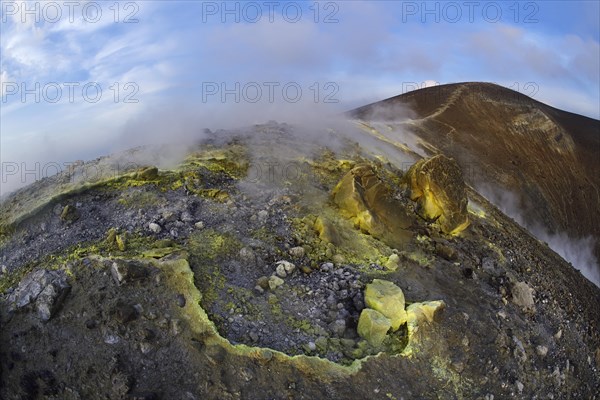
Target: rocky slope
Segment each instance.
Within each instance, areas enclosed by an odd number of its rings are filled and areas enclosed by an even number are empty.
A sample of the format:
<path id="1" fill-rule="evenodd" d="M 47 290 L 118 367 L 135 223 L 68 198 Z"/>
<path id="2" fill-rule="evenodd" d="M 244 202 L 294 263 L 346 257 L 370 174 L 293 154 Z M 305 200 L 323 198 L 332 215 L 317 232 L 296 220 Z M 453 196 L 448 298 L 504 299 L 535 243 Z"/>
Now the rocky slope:
<path id="1" fill-rule="evenodd" d="M 393 137 L 395 129 L 409 131 L 419 138 L 424 154 L 444 154 L 457 160 L 463 170 L 469 184 L 483 190 L 489 198 L 509 209 L 526 225 L 551 234 L 566 233 L 572 238 L 594 237 L 596 258 L 600 260 L 600 145 L 600 121 L 553 108 L 517 92 L 490 83 L 460 83 L 432 87 L 411 92 L 353 110 L 349 114 L 376 129 L 384 136 Z M 596 279 L 600 279 L 600 271 L 595 271 Z"/>
<path id="2" fill-rule="evenodd" d="M 2 206 L 0 357 L 0 397 L 8 399 L 168 399 L 357 398 L 392 399 L 595 398 L 600 390 L 600 291 L 571 266 L 464 183 L 465 174 L 454 160 L 442 156 L 420 161 L 417 153 L 377 134 L 348 126 L 311 133 L 285 124 L 269 123 L 242 130 L 207 134 L 185 150 L 187 155 L 176 167 L 156 167 L 167 148 L 137 150 L 83 164 L 54 179 L 41 181 L 12 195 Z M 146 162 L 123 169 L 117 164 L 128 158 Z M 87 170 L 102 171 L 90 178 Z"/>

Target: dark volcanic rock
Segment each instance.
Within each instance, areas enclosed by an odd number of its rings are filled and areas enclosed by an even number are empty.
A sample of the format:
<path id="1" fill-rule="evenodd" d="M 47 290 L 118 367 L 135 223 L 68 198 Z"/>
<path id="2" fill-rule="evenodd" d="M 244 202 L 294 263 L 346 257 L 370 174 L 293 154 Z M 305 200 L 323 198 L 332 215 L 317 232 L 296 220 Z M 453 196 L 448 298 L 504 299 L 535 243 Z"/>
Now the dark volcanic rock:
<path id="1" fill-rule="evenodd" d="M 150 275 L 151 272 L 148 267 L 138 262 L 134 261 L 116 260 L 118 261 L 113 262 L 111 269 L 111 273 L 116 283 L 120 285 L 139 280 L 146 278 Z"/>
<path id="2" fill-rule="evenodd" d="M 9 307 L 14 310 L 18 310 L 23 309 L 29 306 L 33 306 L 37 311 L 38 318 L 42 321 L 48 321 L 60 308 L 71 287 L 67 282 L 65 271 L 57 271 L 37 270 L 24 278 L 14 292 L 8 298 Z"/>

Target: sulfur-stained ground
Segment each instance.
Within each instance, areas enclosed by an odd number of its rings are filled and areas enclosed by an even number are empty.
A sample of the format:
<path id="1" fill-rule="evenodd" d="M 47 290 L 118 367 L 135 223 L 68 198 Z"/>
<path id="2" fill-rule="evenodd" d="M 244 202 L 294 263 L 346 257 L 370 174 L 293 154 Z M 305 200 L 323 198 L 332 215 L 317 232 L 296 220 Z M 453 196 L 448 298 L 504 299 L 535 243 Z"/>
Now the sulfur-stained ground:
<path id="1" fill-rule="evenodd" d="M 0 330 L 0 397 L 10 399 L 32 398 L 75 399 L 217 399 L 354 398 L 408 399 L 573 398 L 594 398 L 600 390 L 599 289 L 583 278 L 576 270 L 468 187 L 470 226 L 456 236 L 442 233 L 439 224 L 422 219 L 404 184 L 402 167 L 375 151 L 380 145 L 389 158 L 397 149 L 381 144 L 361 147 L 338 137 L 310 144 L 289 125 L 271 123 L 247 132 L 220 133 L 191 148 L 179 166 L 153 170 L 150 163 L 84 184 L 65 178 L 59 186 L 41 183 L 24 191 L 3 204 L 3 237 L 0 247 L 0 261 L 6 270 L 0 278 L 2 316 Z M 439 299 L 446 304 L 431 323 L 422 322 L 410 336 L 405 325 L 378 347 L 369 346 L 356 332 L 357 319 L 364 306 L 363 289 L 372 279 L 390 280 L 402 289 L 408 304 Z M 384 187 L 385 201 L 367 201 L 359 205 L 383 216 L 391 206 L 402 209 L 402 241 L 385 233 L 390 225 L 367 225 L 337 202 L 333 190 L 354 167 L 368 165 Z M 41 269 L 64 271 L 71 288 L 48 322 L 41 322 L 32 306 L 12 312 L 9 297 L 28 273 Z M 281 260 L 295 265 L 285 275 L 276 269 Z M 525 303 L 518 290 L 532 290 L 533 305 Z M 139 271 L 120 281 L 115 269 Z M 64 212 L 66 206 L 74 207 L 76 213 Z"/>

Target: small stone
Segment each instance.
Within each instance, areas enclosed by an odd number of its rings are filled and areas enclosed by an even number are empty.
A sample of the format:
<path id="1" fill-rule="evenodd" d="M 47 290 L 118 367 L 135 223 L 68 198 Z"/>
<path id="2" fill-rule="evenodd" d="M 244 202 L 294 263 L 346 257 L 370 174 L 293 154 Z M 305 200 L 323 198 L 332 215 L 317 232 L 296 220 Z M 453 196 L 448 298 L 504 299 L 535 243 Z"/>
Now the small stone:
<path id="1" fill-rule="evenodd" d="M 139 280 L 148 277 L 149 271 L 145 266 L 137 262 L 133 261 L 118 260 L 113 262 L 111 268 L 111 274 L 116 283 L 120 285 L 127 283 L 127 282 Z"/>
<path id="2" fill-rule="evenodd" d="M 258 286 L 265 290 L 269 289 L 269 278 L 265 276 L 262 276 L 257 279 L 257 286 Z"/>
<path id="3" fill-rule="evenodd" d="M 116 244 L 117 230 L 114 228 L 110 228 L 107 233 L 107 236 L 105 240 L 107 244 L 111 247 L 114 247 Z"/>
<path id="4" fill-rule="evenodd" d="M 204 223 L 203 221 L 199 221 L 194 224 L 194 225 L 196 229 L 203 229 L 204 227 Z"/>
<path id="5" fill-rule="evenodd" d="M 153 348 L 151 344 L 147 342 L 144 341 L 140 343 L 140 350 L 143 354 L 147 354 L 151 352 L 152 348 Z"/>
<path id="6" fill-rule="evenodd" d="M 276 268 L 276 273 L 279 277 L 284 278 L 287 276 L 284 265 L 280 264 L 278 264 Z"/>
<path id="7" fill-rule="evenodd" d="M 536 350 L 537 354 L 541 357 L 545 357 L 547 355 L 548 351 L 548 347 L 542 345 L 538 345 L 537 347 L 536 345 Z"/>
<path id="8" fill-rule="evenodd" d="M 337 336 L 342 337 L 346 329 L 346 324 L 345 320 L 341 319 L 339 319 L 329 324 L 329 326 L 330 330 Z"/>
<path id="9" fill-rule="evenodd" d="M 464 363 L 461 361 L 456 361 L 451 363 L 452 366 L 459 374 L 463 372 L 465 367 Z"/>
<path id="10" fill-rule="evenodd" d="M 124 233 L 120 235 L 116 235 L 115 240 L 117 247 L 119 250 L 120 251 L 125 251 L 127 247 L 127 237 L 126 233 Z"/>
<path id="11" fill-rule="evenodd" d="M 239 255 L 239 257 L 244 261 L 248 263 L 254 263 L 255 261 L 255 255 L 253 251 L 248 247 L 244 247 L 240 250 Z"/>
<path id="12" fill-rule="evenodd" d="M 258 294 L 263 294 L 265 290 L 259 285 L 256 285 L 254 288 L 255 292 Z"/>
<path id="13" fill-rule="evenodd" d="M 181 331 L 181 324 L 179 320 L 177 319 L 172 319 L 170 322 L 170 327 L 171 333 L 173 336 L 177 336 Z"/>
<path id="14" fill-rule="evenodd" d="M 119 301 L 112 310 L 112 314 L 117 322 L 121 324 L 126 324 L 137 319 L 140 315 L 137 308 L 132 305 L 126 303 L 122 301 Z"/>
<path id="15" fill-rule="evenodd" d="M 42 321 L 48 321 L 61 306 L 70 288 L 66 281 L 62 282 L 56 281 L 51 283 L 44 288 L 36 300 L 36 305 L 39 319 Z"/>
<path id="16" fill-rule="evenodd" d="M 110 334 L 109 334 L 104 337 L 104 343 L 109 344 L 117 344 L 120 340 L 118 336 Z"/>
<path id="17" fill-rule="evenodd" d="M 253 331 L 252 330 L 249 334 L 250 339 L 254 342 L 258 342 L 259 338 L 259 336 L 257 332 Z"/>
<path id="18" fill-rule="evenodd" d="M 74 222 L 80 218 L 80 214 L 78 210 L 72 205 L 68 205 L 63 208 L 63 209 L 60 216 L 61 219 L 66 222 Z"/>
<path id="19" fill-rule="evenodd" d="M 186 303 L 186 299 L 184 295 L 182 294 L 177 294 L 176 297 L 176 302 L 178 306 L 182 308 L 185 307 Z"/>
<path id="20" fill-rule="evenodd" d="M 162 220 L 163 222 L 168 223 L 172 223 L 176 221 L 177 219 L 177 215 L 174 211 L 170 210 L 166 210 L 161 213 Z"/>
<path id="21" fill-rule="evenodd" d="M 323 337 L 325 336 L 320 336 L 315 340 L 315 344 L 317 348 L 321 351 L 325 351 L 327 348 L 327 338 Z"/>
<path id="22" fill-rule="evenodd" d="M 173 238 L 177 238 L 179 235 L 178 231 L 174 228 L 172 229 L 171 229 L 169 233 L 170 233 L 170 234 Z"/>
<path id="23" fill-rule="evenodd" d="M 337 307 L 337 301 L 334 295 L 332 294 L 331 294 L 327 297 L 326 302 L 326 304 L 331 307 Z"/>
<path id="24" fill-rule="evenodd" d="M 342 264 L 345 262 L 345 258 L 341 254 L 337 254 L 333 256 L 332 259 L 333 262 L 338 265 Z"/>
<path id="25" fill-rule="evenodd" d="M 307 345 L 309 350 L 312 352 L 314 352 L 317 348 L 316 344 L 314 342 L 310 341 Z"/>
<path id="26" fill-rule="evenodd" d="M 148 225 L 149 229 L 154 233 L 160 233 L 162 229 L 160 225 L 156 223 L 153 222 Z"/>
<path id="27" fill-rule="evenodd" d="M 295 269 L 296 268 L 294 264 L 290 262 L 286 261 L 279 261 L 278 263 L 277 261 L 277 266 L 282 265 L 287 275 L 290 275 Z"/>
<path id="28" fill-rule="evenodd" d="M 488 273 L 493 274 L 495 273 L 496 267 L 494 260 L 490 257 L 484 257 L 481 262 L 481 266 L 484 271 Z"/>
<path id="29" fill-rule="evenodd" d="M 352 350 L 351 354 L 352 358 L 357 359 L 363 358 L 364 356 L 364 350 L 360 347 L 357 348 Z"/>
<path id="30" fill-rule="evenodd" d="M 258 212 L 257 217 L 259 221 L 260 222 L 264 222 L 267 220 L 268 216 L 268 212 L 266 210 L 262 210 Z"/>
<path id="31" fill-rule="evenodd" d="M 146 319 L 150 320 L 151 321 L 155 320 L 157 317 L 157 315 L 155 311 L 153 310 L 149 310 L 146 315 Z"/>
<path id="32" fill-rule="evenodd" d="M 362 294 L 358 293 L 352 298 L 353 304 L 357 311 L 362 311 L 365 307 L 364 300 Z"/>
<path id="33" fill-rule="evenodd" d="M 517 387 L 517 389 L 520 395 L 523 391 L 524 387 L 523 383 L 519 382 L 521 381 L 516 381 L 516 383 L 515 383 Z"/>
<path id="34" fill-rule="evenodd" d="M 282 285 L 283 285 L 284 281 L 279 277 L 274 275 L 270 277 L 268 283 L 270 289 L 273 290 Z"/>
<path id="35" fill-rule="evenodd" d="M 328 272 L 334 268 L 334 264 L 332 263 L 325 263 L 321 265 L 320 269 L 324 272 Z"/>
<path id="36" fill-rule="evenodd" d="M 395 271 L 399 266 L 400 259 L 398 255 L 396 254 L 395 254 L 390 255 L 390 256 L 385 264 L 385 266 L 388 270 Z"/>
<path id="37" fill-rule="evenodd" d="M 269 361 L 273 358 L 273 352 L 267 349 L 261 349 L 260 352 L 261 357 L 263 360 L 268 362 Z"/>
<path id="38" fill-rule="evenodd" d="M 513 336 L 512 338 L 514 343 L 515 343 L 515 347 L 512 354 L 522 362 L 526 361 L 527 359 L 527 355 L 524 346 L 522 342 L 517 336 Z"/>
<path id="39" fill-rule="evenodd" d="M 520 307 L 527 312 L 535 312 L 535 305 L 533 295 L 533 289 L 528 285 L 524 282 L 518 282 L 512 285 L 512 302 L 516 305 Z"/>
<path id="40" fill-rule="evenodd" d="M 268 304 L 273 305 L 278 303 L 279 301 L 276 295 L 272 294 L 270 294 L 267 296 L 267 300 Z"/>
<path id="41" fill-rule="evenodd" d="M 555 340 L 560 340 L 560 339 L 562 336 L 562 329 L 559 329 L 555 335 L 554 336 Z"/>
<path id="42" fill-rule="evenodd" d="M 309 274 L 313 272 L 313 271 L 310 267 L 305 265 L 302 265 L 299 267 L 301 271 L 305 274 Z"/>
<path id="43" fill-rule="evenodd" d="M 56 204 L 53 208 L 53 214 L 57 216 L 60 216 L 62 212 L 63 208 L 64 207 L 60 204 Z"/>
<path id="44" fill-rule="evenodd" d="M 305 255 L 305 251 L 303 247 L 299 246 L 298 246 L 290 249 L 289 252 L 290 255 L 295 258 L 300 258 L 304 256 Z"/>
<path id="45" fill-rule="evenodd" d="M 180 217 L 181 221 L 185 222 L 189 222 L 193 221 L 193 217 L 190 212 L 187 211 L 183 211 Z"/>
<path id="46" fill-rule="evenodd" d="M 169 321 L 168 316 L 166 316 L 162 318 L 157 322 L 157 324 L 160 328 L 164 329 L 168 328 L 169 324 Z"/>

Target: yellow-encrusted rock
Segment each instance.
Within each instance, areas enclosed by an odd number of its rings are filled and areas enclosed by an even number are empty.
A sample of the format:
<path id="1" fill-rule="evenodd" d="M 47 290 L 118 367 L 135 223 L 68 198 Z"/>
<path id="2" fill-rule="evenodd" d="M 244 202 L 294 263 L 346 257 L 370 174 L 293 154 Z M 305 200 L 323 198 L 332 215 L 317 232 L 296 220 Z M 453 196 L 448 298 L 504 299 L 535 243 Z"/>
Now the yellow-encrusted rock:
<path id="1" fill-rule="evenodd" d="M 407 307 L 407 328 L 409 340 L 407 345 L 402 352 L 403 355 L 409 357 L 415 354 L 423 345 L 425 340 L 433 340 L 428 337 L 428 330 L 426 328 L 429 324 L 433 322 L 439 312 L 445 307 L 445 303 L 442 301 L 428 301 L 430 302 L 413 303 Z"/>
<path id="2" fill-rule="evenodd" d="M 357 330 L 359 335 L 366 340 L 373 346 L 379 346 L 384 340 L 391 326 L 391 320 L 378 311 L 366 308 L 363 309 L 359 318 Z"/>
<path id="3" fill-rule="evenodd" d="M 390 319 L 392 329 L 395 331 L 407 320 L 407 314 L 405 308 L 405 300 L 404 295 L 401 289 L 393 283 L 385 280 L 375 279 L 373 282 L 367 285 L 364 292 L 366 306 L 381 313 L 386 317 Z"/>
<path id="4" fill-rule="evenodd" d="M 331 243 L 335 245 L 339 245 L 341 241 L 338 233 L 335 227 L 331 222 L 326 219 L 318 216 L 314 224 L 314 229 L 318 232 L 321 239 L 327 243 Z"/>
<path id="5" fill-rule="evenodd" d="M 411 232 L 407 229 L 413 222 L 406 212 L 404 205 L 393 197 L 393 192 L 389 186 L 379 178 L 372 166 L 367 164 L 363 164 L 354 168 L 345 175 L 333 190 L 333 200 L 344 216 L 351 219 L 357 228 L 385 242 L 394 247 L 400 247 L 411 238 Z"/>
<path id="6" fill-rule="evenodd" d="M 407 325 L 409 336 L 416 333 L 420 324 L 429 323 L 433 321 L 437 312 L 445 307 L 445 303 L 442 301 L 429 301 L 427 302 L 413 303 L 406 308 L 407 318 Z"/>

